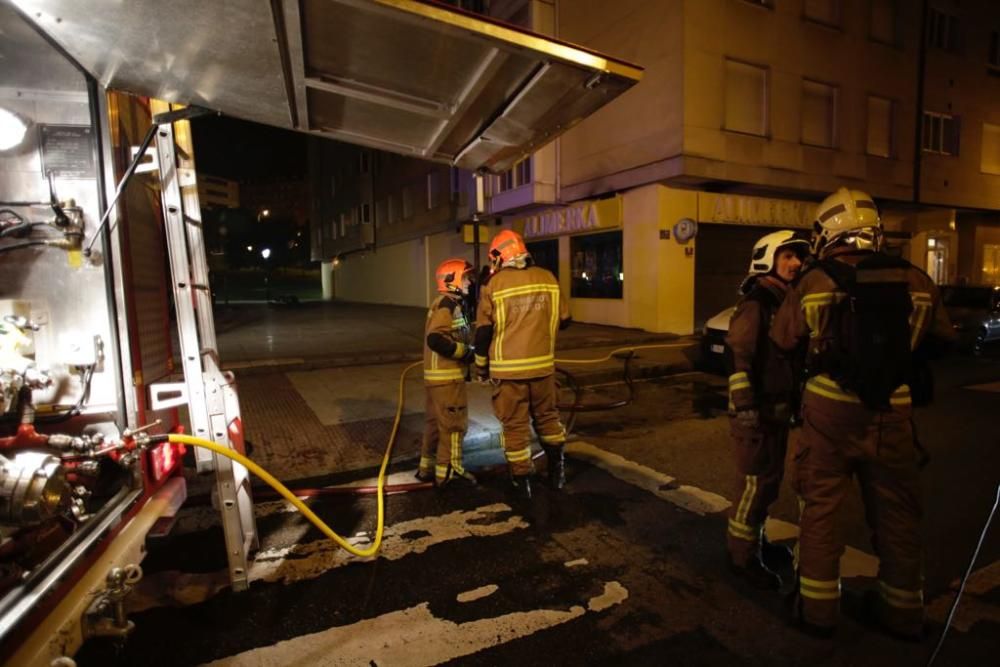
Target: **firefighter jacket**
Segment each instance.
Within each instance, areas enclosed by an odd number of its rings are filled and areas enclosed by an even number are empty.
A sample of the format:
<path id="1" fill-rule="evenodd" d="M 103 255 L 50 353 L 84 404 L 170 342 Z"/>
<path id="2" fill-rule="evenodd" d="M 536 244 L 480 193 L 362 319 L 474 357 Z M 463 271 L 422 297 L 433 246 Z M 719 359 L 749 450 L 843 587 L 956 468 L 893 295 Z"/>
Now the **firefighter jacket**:
<path id="1" fill-rule="evenodd" d="M 439 385 L 466 381 L 468 359 L 471 357 L 471 328 L 465 312 L 461 298 L 457 295 L 440 295 L 435 300 L 428 311 L 425 330 L 424 363 L 424 375 L 425 385 Z"/>
<path id="2" fill-rule="evenodd" d="M 820 264 L 801 275 L 796 285 L 792 288 L 776 314 L 770 333 L 772 340 L 783 350 L 792 350 L 803 340 L 807 341 L 806 364 L 811 376 L 806 382 L 803 400 L 807 405 L 813 396 L 848 404 L 862 404 L 856 393 L 844 389 L 826 372 L 822 371 L 822 357 L 826 351 L 843 333 L 838 330 L 834 308 L 848 296 Z M 894 269 L 893 282 L 907 282 L 912 308 L 909 316 L 910 350 L 916 350 L 928 337 L 937 341 L 951 341 L 955 336 L 941 301 L 936 286 L 926 273 L 912 265 Z M 902 384 L 892 392 L 889 402 L 894 411 L 909 412 L 912 402 L 910 386 Z M 835 260 L 856 265 L 871 252 L 854 251 L 834 255 Z"/>
<path id="3" fill-rule="evenodd" d="M 557 331 L 567 325 L 570 320 L 568 304 L 562 296 L 555 276 L 548 270 L 534 265 L 522 269 L 510 267 L 501 269 L 481 288 L 476 321 L 476 365 L 483 373 L 488 366 L 490 377 L 498 379 L 528 379 L 545 377 L 554 373 L 554 354 Z"/>
<path id="4" fill-rule="evenodd" d="M 789 289 L 786 284 L 775 278 L 765 276 L 757 278 L 749 292 L 740 299 L 730 322 L 726 343 L 732 354 L 732 366 L 729 381 L 730 409 L 736 411 L 755 409 L 770 415 L 778 405 L 787 409 L 795 387 L 795 380 L 791 361 L 788 355 L 774 344 L 768 336 L 772 321 Z"/>

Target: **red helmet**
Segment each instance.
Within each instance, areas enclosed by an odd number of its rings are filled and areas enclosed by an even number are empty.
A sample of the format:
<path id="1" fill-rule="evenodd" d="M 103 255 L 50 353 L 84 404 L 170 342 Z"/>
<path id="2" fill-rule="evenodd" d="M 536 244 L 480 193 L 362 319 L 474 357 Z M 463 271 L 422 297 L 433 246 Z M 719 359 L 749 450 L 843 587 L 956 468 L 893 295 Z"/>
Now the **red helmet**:
<path id="1" fill-rule="evenodd" d="M 473 267 L 467 260 L 456 258 L 452 258 L 444 261 L 437 267 L 435 274 L 436 283 L 438 292 L 447 293 L 462 292 L 462 276 L 473 271 Z"/>
<path id="2" fill-rule="evenodd" d="M 521 235 L 511 230 L 503 230 L 497 234 L 493 238 L 490 245 L 489 254 L 491 262 L 497 268 L 507 262 L 528 252 L 527 248 Z"/>

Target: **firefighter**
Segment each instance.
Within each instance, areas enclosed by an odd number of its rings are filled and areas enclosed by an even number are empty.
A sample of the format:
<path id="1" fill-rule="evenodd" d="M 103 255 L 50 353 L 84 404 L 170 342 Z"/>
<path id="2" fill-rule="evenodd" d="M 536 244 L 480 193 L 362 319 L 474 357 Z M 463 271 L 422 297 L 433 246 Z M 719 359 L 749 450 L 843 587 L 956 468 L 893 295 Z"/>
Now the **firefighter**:
<path id="1" fill-rule="evenodd" d="M 802 406 L 803 429 L 794 454 L 794 487 L 800 498 L 801 513 L 794 615 L 802 631 L 822 637 L 832 636 L 838 619 L 841 590 L 839 562 L 844 546 L 837 524 L 838 512 L 855 476 L 859 484 L 879 564 L 877 593 L 867 597 L 869 617 L 884 630 L 897 637 L 919 639 L 923 632 L 923 599 L 919 524 L 922 512 L 918 475 L 919 448 L 912 425 L 913 350 L 952 339 L 953 334 L 934 283 L 924 272 L 884 252 L 882 226 L 877 208 L 867 193 L 841 188 L 818 205 L 811 248 L 817 259 L 787 296 L 776 316 L 769 336 L 786 351 L 805 343 L 807 375 Z"/>
<path id="2" fill-rule="evenodd" d="M 463 259 L 447 259 L 438 266 L 435 274 L 438 296 L 431 305 L 426 318 L 424 357 L 424 382 L 426 391 L 425 428 L 417 477 L 421 481 L 434 481 L 439 488 L 453 480 L 461 480 L 465 483 L 475 483 L 475 477 L 464 469 L 462 453 L 463 440 L 468 424 L 468 409 L 466 381 L 473 352 L 471 344 L 471 327 L 466 313 L 465 298 L 469 293 L 473 266 Z"/>
<path id="3" fill-rule="evenodd" d="M 515 491 L 523 499 L 531 499 L 530 475 L 534 472 L 530 446 L 532 423 L 546 454 L 549 485 L 554 489 L 562 489 L 565 483 L 563 446 L 567 437 L 558 415 L 554 374 L 554 354 L 557 331 L 569 325 L 570 319 L 567 301 L 562 297 L 556 278 L 549 270 L 533 265 L 521 235 L 504 229 L 493 238 L 488 252 L 493 271 L 488 283 L 481 288 L 476 319 L 475 350 L 475 365 L 478 378 L 493 383 L 492 400 L 494 411 L 502 426 L 501 438 Z"/>
<path id="4" fill-rule="evenodd" d="M 790 405 L 795 382 L 789 358 L 767 338 L 771 322 L 796 276 L 809 249 L 809 243 L 787 230 L 770 233 L 758 240 L 752 250 L 749 273 L 740 288 L 741 296 L 731 320 L 726 342 L 731 353 L 732 373 L 729 378 L 730 420 L 737 467 L 745 482 L 740 502 L 731 509 L 728 523 L 727 540 L 731 568 L 757 588 L 777 590 L 782 584 L 774 570 L 783 562 L 790 563 L 791 555 L 787 548 L 769 543 L 763 533 L 769 507 L 778 497 L 783 476 L 791 409 Z"/>

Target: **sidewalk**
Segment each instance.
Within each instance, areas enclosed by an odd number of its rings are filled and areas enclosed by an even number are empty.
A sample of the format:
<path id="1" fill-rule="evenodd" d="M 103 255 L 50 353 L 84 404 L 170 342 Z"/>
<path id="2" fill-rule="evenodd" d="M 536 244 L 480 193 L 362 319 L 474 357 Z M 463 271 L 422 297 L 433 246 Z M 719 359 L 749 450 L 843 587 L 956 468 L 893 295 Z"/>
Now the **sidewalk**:
<path id="1" fill-rule="evenodd" d="M 216 308 L 216 331 L 223 368 L 237 372 L 240 378 L 255 374 L 413 361 L 422 359 L 426 309 L 413 307 L 333 302 L 308 302 L 293 306 L 254 304 Z M 696 339 L 600 325 L 576 323 L 558 334 L 556 355 L 568 358 L 590 358 L 602 356 L 619 347 L 669 343 L 692 347 Z M 667 374 L 678 364 L 689 367 L 694 361 L 695 348 L 681 358 L 665 357 L 654 350 L 644 351 L 636 363 L 636 377 Z M 612 381 L 621 375 L 621 361 L 610 361 L 599 365 L 567 365 L 571 370 L 598 382 Z M 585 355 L 576 350 L 588 350 Z"/>
<path id="2" fill-rule="evenodd" d="M 334 303 L 309 303 L 296 307 L 255 305 L 220 309 L 217 314 L 217 334 L 223 367 L 236 372 L 247 438 L 253 445 L 252 458 L 281 479 L 321 481 L 329 476 L 376 467 L 381 460 L 396 411 L 399 377 L 406 366 L 422 358 L 424 308 Z M 632 364 L 633 378 L 661 376 L 692 369 L 698 347 L 698 339 L 604 326 L 576 323 L 559 334 L 557 350 L 558 367 L 569 372 L 580 386 L 623 380 L 623 360 L 616 358 L 585 364 L 564 363 L 571 359 L 600 359 L 619 348 L 631 346 L 663 346 L 638 350 Z M 490 386 L 469 383 L 469 430 L 465 441 L 469 468 L 503 464 L 499 441 L 500 426 L 492 413 Z M 424 421 L 424 391 L 419 367 L 407 375 L 403 413 L 393 455 L 395 461 L 412 459 L 418 456 Z M 560 403 L 571 404 L 575 397 L 567 388 L 560 392 Z"/>

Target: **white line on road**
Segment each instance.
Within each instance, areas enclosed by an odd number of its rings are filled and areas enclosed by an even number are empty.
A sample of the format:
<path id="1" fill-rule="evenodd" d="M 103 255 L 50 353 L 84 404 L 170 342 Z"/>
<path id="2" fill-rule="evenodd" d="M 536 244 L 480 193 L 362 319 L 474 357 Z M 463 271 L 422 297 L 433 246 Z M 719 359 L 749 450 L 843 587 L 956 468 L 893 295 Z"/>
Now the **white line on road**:
<path id="1" fill-rule="evenodd" d="M 419 667 L 439 664 L 521 638 L 563 624 L 590 613 L 598 613 L 621 603 L 628 598 L 628 591 L 617 581 L 606 582 L 602 594 L 588 600 L 586 605 L 574 605 L 568 610 L 543 609 L 505 614 L 500 616 L 459 623 L 435 617 L 426 603 L 345 626 L 335 627 L 320 632 L 304 635 L 269 646 L 251 650 L 210 663 L 208 667 L 274 667 L 286 665 L 308 665 L 318 667 L 331 667 L 337 665 L 390 665 L 402 667 Z"/>
<path id="2" fill-rule="evenodd" d="M 496 584 L 491 584 L 461 593 L 456 596 L 456 600 L 461 603 L 465 603 L 474 601 L 488 597 L 500 589 Z"/>
<path id="3" fill-rule="evenodd" d="M 988 621 L 1000 625 L 1000 606 L 986 598 L 995 590 L 1000 589 L 1000 561 L 996 561 L 991 564 L 976 571 L 971 574 L 953 621 L 953 627 L 960 632 L 968 632 L 975 623 L 982 621 Z M 952 591 L 938 597 L 928 605 L 927 616 L 941 624 L 946 620 L 960 583 L 957 579 L 951 584 Z"/>
<path id="4" fill-rule="evenodd" d="M 376 557 L 360 559 L 349 554 L 331 540 L 321 539 L 306 543 L 261 550 L 250 565 L 248 576 L 250 583 L 259 581 L 289 583 L 312 579 L 334 568 L 377 558 L 396 561 L 408 555 L 422 553 L 434 545 L 453 540 L 477 537 L 493 537 L 526 528 L 530 525 L 519 515 L 504 516 L 513 511 L 507 504 L 497 503 L 468 511 L 456 511 L 445 515 L 421 517 L 386 527 L 381 550 Z M 204 601 L 229 585 L 227 570 L 208 573 L 183 573 L 171 571 L 148 575 L 134 592 L 130 604 L 130 610 L 139 611 L 156 606 L 189 605 Z M 367 546 L 370 542 L 370 535 L 363 533 L 347 540 L 355 546 Z"/>
<path id="5" fill-rule="evenodd" d="M 717 494 L 687 485 L 678 485 L 675 478 L 601 449 L 584 441 L 575 441 L 566 444 L 566 453 L 573 457 L 588 461 L 619 479 L 643 489 L 688 511 L 701 515 L 723 512 L 731 506 L 730 501 Z"/>

